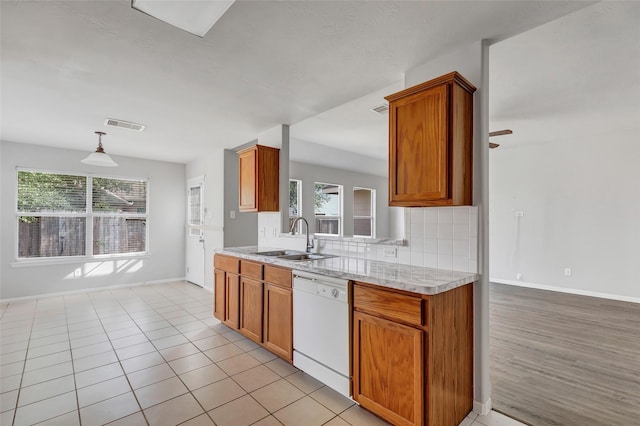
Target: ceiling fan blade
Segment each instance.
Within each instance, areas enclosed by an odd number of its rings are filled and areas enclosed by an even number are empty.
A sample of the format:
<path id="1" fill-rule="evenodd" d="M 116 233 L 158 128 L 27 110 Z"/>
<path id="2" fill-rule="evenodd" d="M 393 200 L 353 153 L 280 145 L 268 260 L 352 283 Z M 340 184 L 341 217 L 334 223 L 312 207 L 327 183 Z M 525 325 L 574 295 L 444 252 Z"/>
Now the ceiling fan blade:
<path id="1" fill-rule="evenodd" d="M 494 131 L 489 133 L 490 138 L 491 137 L 495 136 L 508 135 L 513 133 L 514 132 L 510 129 L 503 129 L 505 130 Z"/>
<path id="2" fill-rule="evenodd" d="M 489 142 L 489 148 L 492 149 L 499 147 L 501 145 L 491 142 Z"/>

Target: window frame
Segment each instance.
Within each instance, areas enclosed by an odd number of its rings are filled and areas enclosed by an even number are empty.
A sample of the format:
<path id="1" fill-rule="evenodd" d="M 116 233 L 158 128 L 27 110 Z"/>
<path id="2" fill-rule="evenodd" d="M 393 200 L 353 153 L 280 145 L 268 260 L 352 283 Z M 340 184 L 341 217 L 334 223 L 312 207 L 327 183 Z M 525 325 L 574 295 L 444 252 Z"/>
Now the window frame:
<path id="1" fill-rule="evenodd" d="M 342 237 L 344 228 L 343 229 L 344 221 L 344 185 L 340 184 L 326 182 L 322 182 L 314 181 L 314 201 L 315 199 L 315 191 L 316 185 L 330 185 L 338 187 L 339 195 L 339 216 L 317 215 L 315 209 L 315 201 L 314 204 L 314 234 L 321 236 L 327 236 Z M 338 234 L 324 233 L 319 232 L 315 227 L 316 221 L 319 219 L 338 219 Z"/>
<path id="2" fill-rule="evenodd" d="M 291 223 L 291 218 L 303 217 L 302 212 L 302 179 L 295 179 L 289 178 L 289 187 L 291 184 L 291 182 L 296 182 L 297 186 L 297 202 L 298 216 L 291 216 L 289 213 L 289 223 Z M 296 225 L 295 233 L 300 234 L 302 231 L 302 225 L 300 221 Z M 292 228 L 288 227 L 290 228 L 285 231 L 290 232 Z"/>
<path id="3" fill-rule="evenodd" d="M 354 210 L 353 218 L 354 222 L 354 231 L 353 236 L 359 238 L 376 238 L 376 189 L 356 186 L 353 186 L 353 194 L 357 190 L 367 190 L 371 192 L 371 216 L 363 216 L 355 215 L 355 195 L 354 198 Z M 355 233 L 355 219 L 369 219 L 371 226 L 371 235 L 360 235 Z"/>
<path id="4" fill-rule="evenodd" d="M 87 172 L 67 171 L 22 167 L 16 167 L 14 178 L 14 201 L 15 225 L 14 260 L 13 266 L 31 264 L 52 264 L 75 263 L 94 260 L 105 260 L 109 259 L 120 260 L 130 258 L 150 257 L 150 243 L 149 239 L 150 219 L 149 211 L 150 201 L 150 179 L 137 177 L 101 174 Z M 47 217 L 85 217 L 85 254 L 73 256 L 23 257 L 19 257 L 19 219 L 22 216 Z M 18 172 L 28 172 L 86 177 L 86 191 L 85 198 L 86 208 L 85 213 L 47 212 L 26 212 L 18 210 L 19 193 L 18 189 L 19 181 Z M 144 219 L 146 223 L 145 228 L 145 250 L 140 252 L 115 253 L 107 254 L 94 254 L 93 245 L 93 220 L 98 217 L 116 217 Z M 145 213 L 133 213 L 93 212 L 93 178 L 100 178 L 142 182 L 146 182 L 146 192 Z"/>

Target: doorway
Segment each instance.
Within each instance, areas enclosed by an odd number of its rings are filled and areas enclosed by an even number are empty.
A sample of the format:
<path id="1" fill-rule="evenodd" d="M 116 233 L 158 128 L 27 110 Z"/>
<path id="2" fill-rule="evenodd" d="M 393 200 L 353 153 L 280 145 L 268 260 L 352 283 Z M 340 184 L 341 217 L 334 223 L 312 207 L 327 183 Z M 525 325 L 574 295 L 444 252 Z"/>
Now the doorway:
<path id="1" fill-rule="evenodd" d="M 205 267 L 205 244 L 204 221 L 204 176 L 189 179 L 187 183 L 187 208 L 186 239 L 186 257 L 185 261 L 186 269 L 186 280 L 201 287 L 204 287 Z"/>

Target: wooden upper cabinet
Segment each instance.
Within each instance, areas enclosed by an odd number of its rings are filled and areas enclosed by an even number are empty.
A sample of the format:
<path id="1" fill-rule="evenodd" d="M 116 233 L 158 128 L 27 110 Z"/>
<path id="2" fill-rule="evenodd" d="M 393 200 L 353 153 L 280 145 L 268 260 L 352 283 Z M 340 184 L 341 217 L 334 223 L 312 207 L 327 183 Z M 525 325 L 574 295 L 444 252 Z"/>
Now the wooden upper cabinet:
<path id="1" fill-rule="evenodd" d="M 473 126 L 473 94 L 476 88 L 457 72 L 453 72 L 386 97 L 389 102 L 389 205 L 411 207 L 472 205 Z"/>
<path id="2" fill-rule="evenodd" d="M 256 145 L 238 152 L 239 160 L 239 210 L 242 212 L 254 212 L 279 211 L 279 149 L 260 145 Z"/>

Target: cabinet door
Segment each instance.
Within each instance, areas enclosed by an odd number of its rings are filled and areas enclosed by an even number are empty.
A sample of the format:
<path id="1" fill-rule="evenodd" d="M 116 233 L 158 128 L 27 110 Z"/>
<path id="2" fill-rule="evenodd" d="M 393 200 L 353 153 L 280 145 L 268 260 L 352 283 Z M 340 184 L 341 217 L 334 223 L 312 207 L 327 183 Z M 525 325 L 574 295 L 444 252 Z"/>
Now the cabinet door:
<path id="1" fill-rule="evenodd" d="M 239 276 L 235 274 L 226 273 L 225 300 L 225 322 L 230 328 L 239 329 L 240 297 L 240 283 Z"/>
<path id="2" fill-rule="evenodd" d="M 448 104 L 448 85 L 444 84 L 400 99 L 390 104 L 390 205 L 410 206 L 423 201 L 443 200 L 449 198 L 449 165 Z"/>
<path id="3" fill-rule="evenodd" d="M 252 149 L 239 153 L 239 211 L 257 211 L 257 184 L 256 180 L 257 164 L 257 149 Z"/>
<path id="4" fill-rule="evenodd" d="M 353 398 L 364 407 L 395 425 L 420 425 L 424 424 L 423 405 L 424 401 L 423 388 L 424 381 L 423 372 L 423 331 L 356 311 L 353 318 Z"/>
<path id="5" fill-rule="evenodd" d="M 263 319 L 263 283 L 249 278 L 241 277 L 241 313 L 240 332 L 249 338 L 259 343 L 262 343 Z"/>
<path id="6" fill-rule="evenodd" d="M 225 295 L 226 279 L 225 272 L 221 270 L 216 269 L 214 273 L 215 280 L 214 281 L 214 316 L 221 321 L 225 321 L 225 302 L 226 304 Z"/>
<path id="7" fill-rule="evenodd" d="M 280 287 L 272 284 L 266 283 L 265 290 L 265 320 L 264 341 L 265 347 L 281 357 L 291 362 L 293 358 L 292 335 L 293 331 L 292 312 L 292 290 Z"/>

